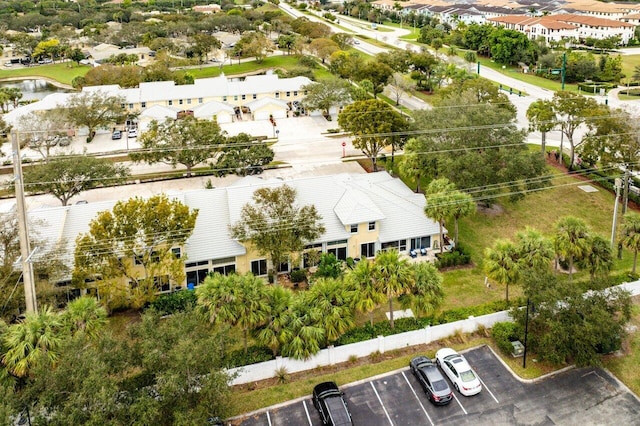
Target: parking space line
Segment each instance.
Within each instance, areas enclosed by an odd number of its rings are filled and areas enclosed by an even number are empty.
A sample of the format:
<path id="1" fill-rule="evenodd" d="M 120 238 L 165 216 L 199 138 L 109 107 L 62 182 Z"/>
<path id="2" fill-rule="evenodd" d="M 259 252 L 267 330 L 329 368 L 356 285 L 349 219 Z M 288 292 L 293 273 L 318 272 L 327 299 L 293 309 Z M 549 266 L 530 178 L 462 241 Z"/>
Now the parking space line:
<path id="1" fill-rule="evenodd" d="M 273 426 L 272 425 L 270 417 L 269 411 L 266 411 L 266 412 L 268 423 L 269 426 Z"/>
<path id="2" fill-rule="evenodd" d="M 309 421 L 309 425 L 312 426 L 312 423 L 307 406 L 306 405 L 306 401 L 302 401 L 308 421 Z"/>
<path id="3" fill-rule="evenodd" d="M 370 382 L 375 394 L 378 399 L 389 422 L 391 426 L 395 426 L 394 425 L 378 393 L 373 382 Z"/>
<path id="4" fill-rule="evenodd" d="M 495 402 L 499 404 L 499 402 L 498 400 L 486 385 L 480 378 L 481 377 L 477 376 L 479 381 L 480 381 L 482 385 L 489 393 L 495 401 Z"/>
<path id="5" fill-rule="evenodd" d="M 419 404 L 427 418 L 431 424 L 433 426 L 434 426 L 434 424 L 432 420 L 428 414 L 425 408 L 419 398 L 413 387 L 406 377 L 405 372 L 402 372 L 402 375 L 409 386 L 412 392 L 416 398 Z"/>
<path id="6" fill-rule="evenodd" d="M 463 411 L 465 415 L 468 415 L 468 413 L 465 409 L 456 395 L 454 390 L 454 392 L 452 392 L 454 398 L 460 407 Z"/>

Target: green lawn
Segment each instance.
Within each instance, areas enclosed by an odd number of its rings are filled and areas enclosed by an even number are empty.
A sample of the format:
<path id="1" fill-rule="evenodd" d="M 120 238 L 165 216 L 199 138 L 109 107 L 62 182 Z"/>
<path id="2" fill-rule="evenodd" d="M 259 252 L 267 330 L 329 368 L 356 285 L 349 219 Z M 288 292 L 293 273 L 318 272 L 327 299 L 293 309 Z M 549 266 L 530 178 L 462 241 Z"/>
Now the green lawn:
<path id="1" fill-rule="evenodd" d="M 78 66 L 74 63 L 66 62 L 53 64 L 11 69 L 0 69 L 0 79 L 8 79 L 30 77 L 41 77 L 51 79 L 70 86 L 72 81 L 76 76 L 83 76 L 93 67 L 82 65 Z"/>
<path id="2" fill-rule="evenodd" d="M 260 64 L 255 61 L 236 63 L 232 65 L 224 65 L 222 69 L 218 66 L 186 69 L 183 71 L 192 75 L 196 79 L 219 76 L 223 72 L 228 76 L 248 74 L 269 69 L 281 69 L 286 70 L 300 67 L 297 56 L 291 55 L 267 56 Z M 332 74 L 322 67 L 319 67 L 314 70 L 315 79 L 321 79 L 332 78 Z"/>
<path id="3" fill-rule="evenodd" d="M 632 330 L 628 338 L 623 344 L 621 353 L 615 353 L 606 357 L 604 361 L 604 366 L 610 370 L 613 374 L 630 388 L 636 395 L 640 395 L 640 335 L 637 331 L 640 326 L 640 298 L 636 297 L 631 320 L 629 324 Z"/>

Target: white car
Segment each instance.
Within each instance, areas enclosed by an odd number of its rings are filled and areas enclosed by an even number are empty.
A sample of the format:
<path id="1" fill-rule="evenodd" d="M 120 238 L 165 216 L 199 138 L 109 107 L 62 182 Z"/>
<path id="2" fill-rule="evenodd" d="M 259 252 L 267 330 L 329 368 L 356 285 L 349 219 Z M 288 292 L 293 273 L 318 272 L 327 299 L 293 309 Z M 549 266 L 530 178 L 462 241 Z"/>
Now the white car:
<path id="1" fill-rule="evenodd" d="M 136 138 L 137 136 L 137 129 L 133 128 L 128 130 L 128 138 Z"/>
<path id="2" fill-rule="evenodd" d="M 459 354 L 451 348 L 444 348 L 437 351 L 436 356 L 436 361 L 445 374 L 450 380 L 456 390 L 465 396 L 470 396 L 478 394 L 482 390 L 482 386 L 476 374 L 463 356 Z"/>

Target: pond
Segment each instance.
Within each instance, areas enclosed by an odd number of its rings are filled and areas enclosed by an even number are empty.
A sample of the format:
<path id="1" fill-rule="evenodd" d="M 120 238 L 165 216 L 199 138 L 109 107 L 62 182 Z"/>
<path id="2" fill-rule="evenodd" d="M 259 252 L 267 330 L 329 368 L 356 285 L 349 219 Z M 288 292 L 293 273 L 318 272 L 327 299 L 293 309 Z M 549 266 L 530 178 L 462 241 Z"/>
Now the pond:
<path id="1" fill-rule="evenodd" d="M 8 81 L 0 82 L 0 87 L 5 87 L 18 88 L 23 94 L 21 101 L 40 100 L 52 93 L 66 93 L 71 91 L 69 90 L 57 87 L 42 79 L 28 79 L 30 80 Z"/>

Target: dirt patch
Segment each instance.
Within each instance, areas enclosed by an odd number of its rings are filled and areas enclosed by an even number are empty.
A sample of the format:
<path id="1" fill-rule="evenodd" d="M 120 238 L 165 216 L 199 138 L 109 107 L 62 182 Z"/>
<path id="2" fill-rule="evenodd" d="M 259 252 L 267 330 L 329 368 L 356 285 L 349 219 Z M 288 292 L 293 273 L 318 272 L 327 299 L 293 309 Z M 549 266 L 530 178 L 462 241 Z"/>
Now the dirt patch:
<path id="1" fill-rule="evenodd" d="M 493 204 L 490 206 L 478 205 L 478 212 L 485 215 L 490 216 L 498 216 L 503 214 L 504 213 L 504 209 L 501 205 L 497 204 Z"/>

